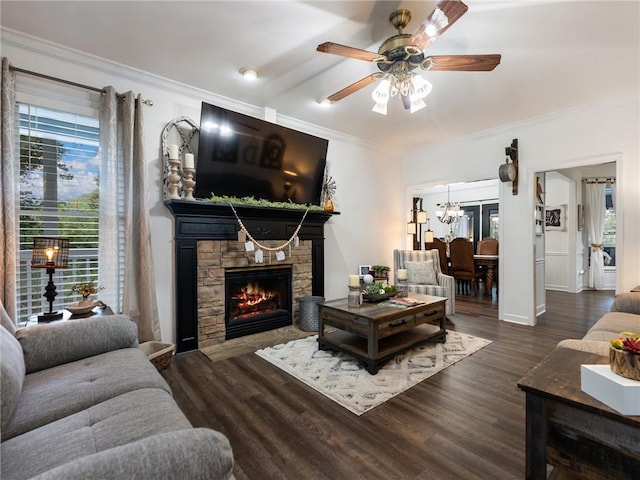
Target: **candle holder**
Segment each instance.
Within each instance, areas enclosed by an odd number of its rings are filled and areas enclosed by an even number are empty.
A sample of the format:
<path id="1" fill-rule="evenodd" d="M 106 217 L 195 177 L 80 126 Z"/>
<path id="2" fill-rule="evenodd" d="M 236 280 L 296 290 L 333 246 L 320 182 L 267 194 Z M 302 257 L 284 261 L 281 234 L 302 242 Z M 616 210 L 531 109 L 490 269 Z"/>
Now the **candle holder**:
<path id="1" fill-rule="evenodd" d="M 183 167 L 184 177 L 183 183 L 185 187 L 185 198 L 190 200 L 194 200 L 193 191 L 196 184 L 194 179 L 195 169 L 187 167 Z"/>
<path id="2" fill-rule="evenodd" d="M 362 297 L 361 292 L 359 286 L 349 286 L 348 299 L 348 307 L 357 307 L 361 306 L 362 301 Z"/>
<path id="3" fill-rule="evenodd" d="M 179 159 L 175 159 L 169 158 L 168 162 L 170 166 L 170 172 L 168 176 L 169 182 L 169 199 L 180 199 L 180 195 L 178 194 L 181 177 L 179 171 L 179 167 L 181 163 Z"/>
<path id="4" fill-rule="evenodd" d="M 407 297 L 409 292 L 408 287 L 408 280 L 406 279 L 397 279 L 397 283 L 396 287 L 398 291 L 397 296 L 400 297 Z"/>

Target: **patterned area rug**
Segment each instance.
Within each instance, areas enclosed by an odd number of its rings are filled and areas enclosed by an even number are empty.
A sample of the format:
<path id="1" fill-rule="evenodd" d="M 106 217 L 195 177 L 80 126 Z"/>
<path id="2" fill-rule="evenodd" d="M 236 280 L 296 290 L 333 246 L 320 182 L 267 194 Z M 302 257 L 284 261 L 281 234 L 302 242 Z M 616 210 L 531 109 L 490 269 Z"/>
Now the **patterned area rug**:
<path id="1" fill-rule="evenodd" d="M 355 414 L 360 415 L 381 404 L 434 374 L 472 354 L 491 343 L 491 341 L 454 331 L 448 330 L 446 343 L 428 344 L 416 348 L 396 357 L 379 370 L 376 375 L 371 375 L 354 359 L 347 354 L 318 350 L 317 335 L 258 350 L 256 354 L 343 406 Z"/>

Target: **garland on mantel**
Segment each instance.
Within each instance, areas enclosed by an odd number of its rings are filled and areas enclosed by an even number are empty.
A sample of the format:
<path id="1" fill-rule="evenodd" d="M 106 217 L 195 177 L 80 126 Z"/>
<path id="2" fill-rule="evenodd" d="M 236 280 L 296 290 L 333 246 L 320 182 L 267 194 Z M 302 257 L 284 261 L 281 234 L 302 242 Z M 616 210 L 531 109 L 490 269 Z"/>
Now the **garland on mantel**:
<path id="1" fill-rule="evenodd" d="M 233 205 L 230 202 L 229 205 L 232 210 L 241 230 L 252 243 L 254 245 L 258 247 L 258 249 L 255 254 L 256 263 L 262 263 L 263 260 L 262 255 L 262 250 L 265 250 L 269 252 L 269 257 L 271 260 L 271 252 L 282 252 L 285 247 L 289 246 L 289 256 L 291 256 L 290 244 L 294 241 L 294 246 L 298 247 L 298 234 L 307 215 L 310 209 L 308 207 L 305 211 L 300 222 L 290 238 L 284 243 L 276 247 L 269 247 L 258 242 L 250 233 L 238 215 Z M 245 244 L 246 251 L 250 251 L 253 249 Z M 279 260 L 284 259 L 284 253 L 280 259 L 277 253 L 275 257 Z"/>

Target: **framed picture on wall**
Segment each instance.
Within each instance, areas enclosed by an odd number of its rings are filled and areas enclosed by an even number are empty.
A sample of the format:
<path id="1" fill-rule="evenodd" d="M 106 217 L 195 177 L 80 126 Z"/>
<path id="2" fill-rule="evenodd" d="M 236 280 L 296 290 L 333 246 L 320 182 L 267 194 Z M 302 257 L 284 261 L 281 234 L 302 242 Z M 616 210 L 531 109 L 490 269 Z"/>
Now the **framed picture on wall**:
<path id="1" fill-rule="evenodd" d="M 555 230 L 562 231 L 566 230 L 566 205 L 561 205 L 557 206 L 547 206 L 545 209 L 545 230 Z"/>

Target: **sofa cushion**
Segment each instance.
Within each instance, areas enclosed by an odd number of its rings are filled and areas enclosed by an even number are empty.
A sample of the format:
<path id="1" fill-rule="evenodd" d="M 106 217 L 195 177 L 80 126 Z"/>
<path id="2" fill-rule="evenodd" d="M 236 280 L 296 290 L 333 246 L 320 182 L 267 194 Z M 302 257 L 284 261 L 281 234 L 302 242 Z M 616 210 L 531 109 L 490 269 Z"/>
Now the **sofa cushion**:
<path id="1" fill-rule="evenodd" d="M 610 344 L 609 341 L 588 340 L 582 339 L 565 339 L 558 343 L 558 347 L 569 348 L 605 356 L 609 355 Z"/>
<path id="2" fill-rule="evenodd" d="M 195 480 L 233 480 L 233 454 L 227 438 L 222 434 L 213 430 L 204 428 L 180 430 L 156 435 L 128 444 L 93 454 L 65 464 L 32 478 L 31 480 L 83 480 L 97 478 L 102 480 L 147 479 L 153 480 L 158 479 L 177 478 Z"/>
<path id="3" fill-rule="evenodd" d="M 630 313 L 618 312 L 610 312 L 602 316 L 591 328 L 588 332 L 588 334 L 598 331 L 614 332 L 614 337 L 621 332 L 628 331 L 640 333 L 640 315 Z"/>
<path id="4" fill-rule="evenodd" d="M 138 346 L 137 326 L 129 317 L 122 315 L 105 316 L 44 324 L 18 329 L 16 337 L 22 345 L 27 373 L 45 369 L 58 365 L 78 360 L 118 349 L 134 347 Z"/>
<path id="5" fill-rule="evenodd" d="M 137 348 L 127 348 L 98 355 L 26 375 L 19 404 L 15 409 L 13 416 L 2 431 L 3 441 L 66 416 L 70 415 L 124 393 L 143 388 L 156 388 L 170 393 L 170 388 L 141 350 Z"/>
<path id="6" fill-rule="evenodd" d="M 627 292 L 615 296 L 614 301 L 611 307 L 611 312 L 624 312 L 638 314 L 640 315 L 640 292 Z"/>
<path id="7" fill-rule="evenodd" d="M 19 343 L 8 330 L 4 328 L 0 328 L 0 389 L 1 397 L 0 416 L 1 434 L 4 439 L 5 427 L 9 422 L 13 415 L 21 393 L 25 376 L 25 367 L 22 349 Z"/>
<path id="8" fill-rule="evenodd" d="M 56 467 L 92 454 L 140 440 L 156 434 L 191 428 L 191 425 L 168 393 L 162 390 L 153 388 L 133 391 L 113 398 L 72 415 L 3 442 L 0 446 L 3 478 L 12 479 L 20 479 L 29 478 Z"/>
<path id="9" fill-rule="evenodd" d="M 437 285 L 437 278 L 432 259 L 426 261 L 406 261 L 405 266 L 408 272 L 408 284 L 429 285 Z"/>

